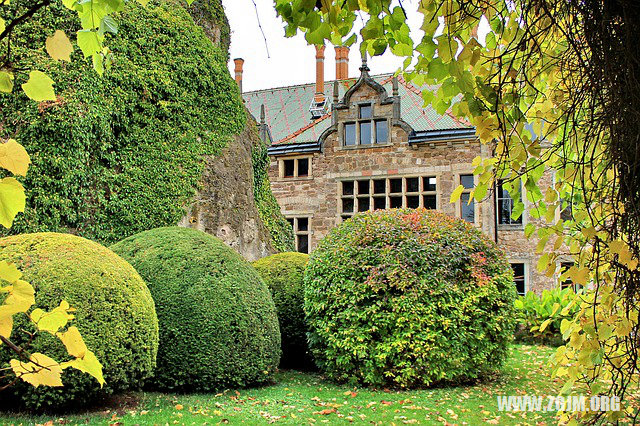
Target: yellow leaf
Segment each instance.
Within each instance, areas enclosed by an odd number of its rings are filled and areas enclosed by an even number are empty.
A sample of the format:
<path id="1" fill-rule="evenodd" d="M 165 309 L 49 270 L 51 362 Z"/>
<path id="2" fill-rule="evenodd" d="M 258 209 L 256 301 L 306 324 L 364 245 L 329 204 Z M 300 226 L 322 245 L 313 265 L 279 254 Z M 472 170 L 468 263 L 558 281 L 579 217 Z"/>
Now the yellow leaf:
<path id="1" fill-rule="evenodd" d="M 40 71 L 31 71 L 29 75 L 29 80 L 21 86 L 27 96 L 33 100 L 38 102 L 57 99 L 53 88 L 54 81 L 44 73 Z"/>
<path id="2" fill-rule="evenodd" d="M 6 338 L 10 338 L 13 326 L 13 320 L 11 315 L 4 315 L 0 314 L 0 335 Z M 1 340 L 0 342 L 0 346 L 2 344 Z"/>
<path id="3" fill-rule="evenodd" d="M 17 175 L 25 176 L 27 172 L 30 162 L 30 158 L 23 146 L 13 139 L 9 139 L 7 142 L 0 145 L 0 167 L 4 168 Z"/>
<path id="4" fill-rule="evenodd" d="M 58 387 L 63 386 L 61 379 L 62 369 L 60 365 L 56 361 L 45 355 L 40 353 L 35 353 L 30 357 L 31 362 L 24 362 L 13 359 L 9 362 L 14 373 L 18 377 L 37 388 L 39 386 L 47 386 Z"/>
<path id="5" fill-rule="evenodd" d="M 0 92 L 11 93 L 13 89 L 13 82 L 14 78 L 13 74 L 10 73 L 5 71 L 0 71 Z"/>
<path id="6" fill-rule="evenodd" d="M 450 203 L 454 203 L 458 201 L 464 189 L 464 187 L 463 185 L 459 185 L 453 192 L 450 197 Z"/>
<path id="7" fill-rule="evenodd" d="M 184 408 L 182 404 L 176 404 L 175 407 L 176 410 L 182 410 Z"/>
<path id="8" fill-rule="evenodd" d="M 57 335 L 62 342 L 65 346 L 69 354 L 74 357 L 79 358 L 83 358 L 87 352 L 87 348 L 79 331 L 75 326 L 71 326 L 73 327 L 69 327 L 67 331 L 63 333 L 57 333 Z"/>
<path id="9" fill-rule="evenodd" d="M 581 229 L 582 234 L 586 236 L 589 239 L 591 239 L 595 237 L 596 235 L 596 231 L 594 227 L 587 227 L 589 228 L 585 228 Z"/>
<path id="10" fill-rule="evenodd" d="M 98 360 L 93 352 L 87 350 L 83 358 L 77 358 L 74 360 L 62 363 L 61 366 L 64 369 L 70 367 L 77 369 L 90 375 L 96 379 L 100 383 L 101 387 L 104 385 L 105 381 L 103 377 L 102 366 Z"/>
<path id="11" fill-rule="evenodd" d="M 21 278 L 22 274 L 14 264 L 3 260 L 4 261 L 0 261 L 0 279 L 4 280 L 10 283 L 14 283 L 16 281 Z"/>
<path id="12" fill-rule="evenodd" d="M 0 33 L 2 33 L 5 29 L 5 23 L 4 19 L 0 18 Z"/>
<path id="13" fill-rule="evenodd" d="M 69 309 L 69 304 L 63 300 L 59 306 L 48 312 L 38 308 L 33 311 L 30 315 L 31 320 L 34 322 L 39 330 L 48 332 L 54 334 L 67 325 L 68 321 L 74 318 L 74 316 L 68 313 Z"/>
<path id="14" fill-rule="evenodd" d="M 25 208 L 26 198 L 23 186 L 13 177 L 6 177 L 0 180 L 0 224 L 7 228 L 10 228 L 14 218 L 19 212 L 23 212 Z"/>
<path id="15" fill-rule="evenodd" d="M 15 281 L 4 302 L 4 307 L 6 307 L 13 311 L 13 313 L 26 312 L 35 302 L 35 292 L 32 285 L 22 280 Z"/>
<path id="16" fill-rule="evenodd" d="M 70 62 L 70 55 L 73 51 L 73 46 L 64 32 L 60 30 L 56 30 L 53 36 L 48 37 L 46 40 L 46 49 L 48 54 L 55 60 L 62 60 Z"/>

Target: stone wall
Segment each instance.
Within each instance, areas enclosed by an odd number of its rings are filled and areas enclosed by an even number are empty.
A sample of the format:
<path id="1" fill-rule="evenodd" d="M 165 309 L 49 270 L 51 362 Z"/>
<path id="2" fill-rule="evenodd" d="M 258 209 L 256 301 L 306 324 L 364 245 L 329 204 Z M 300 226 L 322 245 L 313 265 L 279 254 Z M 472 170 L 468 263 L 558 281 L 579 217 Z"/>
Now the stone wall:
<path id="1" fill-rule="evenodd" d="M 305 156 L 272 157 L 270 175 L 273 191 L 286 217 L 309 217 L 310 247 L 311 251 L 331 228 L 341 222 L 341 181 L 361 178 L 423 176 L 435 176 L 437 180 L 437 209 L 455 216 L 460 216 L 460 203 L 451 204 L 449 200 L 452 192 L 460 183 L 460 174 L 473 174 L 472 160 L 477 156 L 489 156 L 488 148 L 473 140 L 415 145 L 409 145 L 407 129 L 399 124 L 391 127 L 389 143 L 381 146 L 357 147 L 343 147 L 342 139 L 344 122 L 357 120 L 358 102 L 368 101 L 373 103 L 375 118 L 393 118 L 393 104 L 380 104 L 380 93 L 365 85 L 355 92 L 347 109 L 333 109 L 335 130 L 326 136 L 321 152 L 312 154 L 310 176 L 303 178 L 283 178 L 279 160 L 286 158 L 301 158 Z M 497 242 L 504 249 L 510 261 L 525 263 L 527 289 L 538 292 L 556 285 L 557 277 L 547 277 L 537 272 L 536 239 L 526 239 L 523 229 L 525 224 L 532 220 L 525 211 L 523 225 L 498 225 Z M 496 239 L 495 200 L 492 193 L 487 200 L 477 204 L 475 208 L 476 226 L 492 239 Z M 552 183 L 550 173 L 546 184 Z"/>

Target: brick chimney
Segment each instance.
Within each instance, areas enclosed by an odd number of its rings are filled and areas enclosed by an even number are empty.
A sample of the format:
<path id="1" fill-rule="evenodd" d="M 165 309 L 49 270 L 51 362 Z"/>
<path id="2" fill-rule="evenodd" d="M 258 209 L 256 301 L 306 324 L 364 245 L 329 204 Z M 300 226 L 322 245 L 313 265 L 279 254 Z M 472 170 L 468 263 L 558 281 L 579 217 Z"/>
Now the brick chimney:
<path id="1" fill-rule="evenodd" d="M 336 79 L 338 80 L 347 79 L 348 77 L 349 48 L 345 46 L 335 46 L 336 60 Z"/>
<path id="2" fill-rule="evenodd" d="M 316 89 L 315 98 L 314 98 L 316 102 L 322 102 L 325 96 L 324 93 L 324 63 L 325 55 L 324 57 L 325 45 L 319 46 L 316 45 Z"/>
<path id="3" fill-rule="evenodd" d="M 243 67 L 244 59 L 240 58 L 236 58 L 235 60 L 234 58 L 235 70 L 234 68 L 235 74 L 235 80 L 237 83 L 239 87 L 241 93 L 243 92 L 242 89 Z"/>

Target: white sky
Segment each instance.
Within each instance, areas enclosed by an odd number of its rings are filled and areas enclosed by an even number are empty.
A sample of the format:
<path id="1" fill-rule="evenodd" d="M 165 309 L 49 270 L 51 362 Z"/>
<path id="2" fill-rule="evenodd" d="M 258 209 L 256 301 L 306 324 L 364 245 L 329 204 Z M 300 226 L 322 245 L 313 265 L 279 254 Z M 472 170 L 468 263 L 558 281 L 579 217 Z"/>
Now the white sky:
<path id="1" fill-rule="evenodd" d="M 315 47 L 307 45 L 303 33 L 291 38 L 284 38 L 284 23 L 276 14 L 273 0 L 255 0 L 263 29 L 266 37 L 270 57 L 267 56 L 267 49 L 258 25 L 255 9 L 252 0 L 222 0 L 231 27 L 230 70 L 233 76 L 233 59 L 239 57 L 244 58 L 243 91 L 249 91 L 305 83 L 315 82 Z M 387 51 L 384 55 L 368 59 L 368 63 L 372 74 L 395 72 L 402 64 L 402 58 L 396 57 Z M 415 12 L 417 0 L 410 0 L 403 3 L 409 17 L 408 23 L 411 29 L 414 42 L 423 36 L 419 30 L 421 15 Z M 332 46 L 327 46 L 325 53 L 325 80 L 335 79 L 335 52 Z M 357 45 L 352 45 L 349 57 L 349 77 L 358 77 L 361 60 Z M 362 23 L 359 19 L 355 24 L 361 27 Z"/>

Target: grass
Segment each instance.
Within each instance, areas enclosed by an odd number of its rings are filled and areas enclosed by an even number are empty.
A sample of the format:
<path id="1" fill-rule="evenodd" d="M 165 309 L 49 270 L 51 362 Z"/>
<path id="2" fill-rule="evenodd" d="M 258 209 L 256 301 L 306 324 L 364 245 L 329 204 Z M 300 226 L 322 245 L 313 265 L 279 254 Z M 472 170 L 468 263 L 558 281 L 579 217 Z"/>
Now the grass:
<path id="1" fill-rule="evenodd" d="M 187 395 L 144 392 L 132 394 L 103 410 L 65 416 L 36 416 L 0 413 L 0 424 L 115 424 L 214 424 L 219 423 L 240 424 L 310 424 L 317 423 L 340 424 L 464 424 L 475 425 L 484 423 L 497 424 L 556 424 L 555 412 L 498 412 L 497 395 L 556 395 L 562 383 L 551 379 L 547 361 L 554 349 L 541 346 L 515 345 L 510 350 L 510 357 L 501 374 L 478 383 L 459 387 L 448 387 L 411 391 L 380 391 L 337 385 L 323 380 L 319 375 L 290 371 L 281 372 L 277 377 L 277 384 L 261 388 L 227 391 L 216 394 L 199 394 Z"/>

